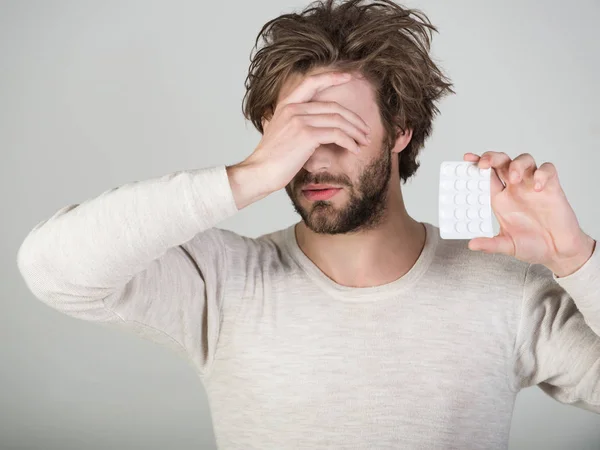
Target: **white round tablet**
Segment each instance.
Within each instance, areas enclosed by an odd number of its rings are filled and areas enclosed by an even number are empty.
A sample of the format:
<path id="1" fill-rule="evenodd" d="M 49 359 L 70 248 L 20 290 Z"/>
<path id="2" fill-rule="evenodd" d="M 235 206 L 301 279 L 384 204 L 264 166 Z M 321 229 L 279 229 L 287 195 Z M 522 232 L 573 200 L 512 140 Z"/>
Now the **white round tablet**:
<path id="1" fill-rule="evenodd" d="M 479 175 L 479 171 L 477 166 L 474 164 L 469 166 L 468 165 L 467 174 L 470 176 L 477 176 Z"/>
<path id="2" fill-rule="evenodd" d="M 480 228 L 480 222 L 475 221 L 471 221 L 470 223 L 469 221 L 468 227 L 469 231 L 473 232 L 474 233 L 478 232 Z"/>
<path id="3" fill-rule="evenodd" d="M 465 164 L 461 164 L 457 166 L 455 172 L 457 176 L 462 177 L 466 175 L 467 173 L 467 166 L 463 165 Z"/>
<path id="4" fill-rule="evenodd" d="M 466 232 L 467 230 L 466 224 L 463 222 L 458 222 L 455 224 L 455 228 L 457 232 L 462 233 Z"/>
<path id="5" fill-rule="evenodd" d="M 483 222 L 480 224 L 480 228 L 483 232 L 488 233 L 492 231 L 492 228 L 489 223 L 485 222 Z"/>
<path id="6" fill-rule="evenodd" d="M 460 205 L 462 205 L 466 203 L 466 195 L 464 194 L 456 194 L 454 198 L 454 203 Z"/>
<path id="7" fill-rule="evenodd" d="M 454 213 L 454 216 L 458 219 L 464 219 L 466 216 L 466 209 L 464 208 L 457 208 Z"/>
<path id="8" fill-rule="evenodd" d="M 469 208 L 467 212 L 467 217 L 470 219 L 475 219 L 479 217 L 478 209 L 476 208 Z"/>
<path id="9" fill-rule="evenodd" d="M 454 184 L 455 189 L 460 190 L 465 190 L 467 186 L 467 182 L 463 179 L 458 179 L 460 180 L 456 180 Z"/>

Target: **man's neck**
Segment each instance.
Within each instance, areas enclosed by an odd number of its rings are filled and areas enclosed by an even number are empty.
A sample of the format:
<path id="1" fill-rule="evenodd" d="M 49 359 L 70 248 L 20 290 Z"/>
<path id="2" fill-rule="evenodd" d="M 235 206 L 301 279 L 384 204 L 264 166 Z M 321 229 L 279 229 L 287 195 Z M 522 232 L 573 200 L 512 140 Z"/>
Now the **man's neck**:
<path id="1" fill-rule="evenodd" d="M 351 287 L 371 287 L 387 284 L 400 278 L 412 268 L 422 251 L 425 243 L 426 233 L 424 225 L 404 213 L 390 219 L 373 229 L 363 232 L 347 234 L 331 235 L 313 233 L 302 220 L 295 227 L 296 237 L 300 248 L 321 271 L 338 284 Z"/>

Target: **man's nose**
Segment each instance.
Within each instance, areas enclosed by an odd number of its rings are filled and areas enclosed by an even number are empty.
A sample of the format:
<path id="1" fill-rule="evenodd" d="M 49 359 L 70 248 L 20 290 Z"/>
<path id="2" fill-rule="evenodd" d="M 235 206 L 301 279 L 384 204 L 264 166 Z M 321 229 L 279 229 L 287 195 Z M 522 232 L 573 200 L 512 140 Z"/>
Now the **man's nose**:
<path id="1" fill-rule="evenodd" d="M 335 144 L 324 144 L 319 146 L 309 158 L 304 165 L 303 168 L 309 172 L 317 172 L 321 170 L 329 170 L 332 166 L 333 161 L 337 158 L 344 149 Z"/>

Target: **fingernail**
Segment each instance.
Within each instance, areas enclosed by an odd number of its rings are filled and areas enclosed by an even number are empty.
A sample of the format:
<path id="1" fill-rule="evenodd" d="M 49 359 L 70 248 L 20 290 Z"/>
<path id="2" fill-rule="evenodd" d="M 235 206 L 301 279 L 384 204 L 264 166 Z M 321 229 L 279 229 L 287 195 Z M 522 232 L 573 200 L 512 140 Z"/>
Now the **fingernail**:
<path id="1" fill-rule="evenodd" d="M 510 175 L 512 183 L 513 182 L 517 182 L 519 177 L 517 172 L 516 171 L 512 171 Z"/>
<path id="2" fill-rule="evenodd" d="M 540 184 L 539 182 L 535 184 L 535 188 L 536 190 L 540 190 L 541 188 L 541 182 Z"/>

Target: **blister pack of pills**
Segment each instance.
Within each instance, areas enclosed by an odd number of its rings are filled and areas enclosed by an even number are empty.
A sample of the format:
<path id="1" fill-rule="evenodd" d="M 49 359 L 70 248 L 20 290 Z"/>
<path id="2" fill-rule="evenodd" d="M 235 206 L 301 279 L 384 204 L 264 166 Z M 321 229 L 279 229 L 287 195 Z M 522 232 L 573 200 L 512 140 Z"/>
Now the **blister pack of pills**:
<path id="1" fill-rule="evenodd" d="M 491 168 L 483 169 L 477 167 L 477 163 L 466 161 L 443 161 L 440 168 L 439 207 L 439 219 L 440 237 L 444 239 L 471 239 L 477 237 L 493 237 L 490 183 Z"/>

